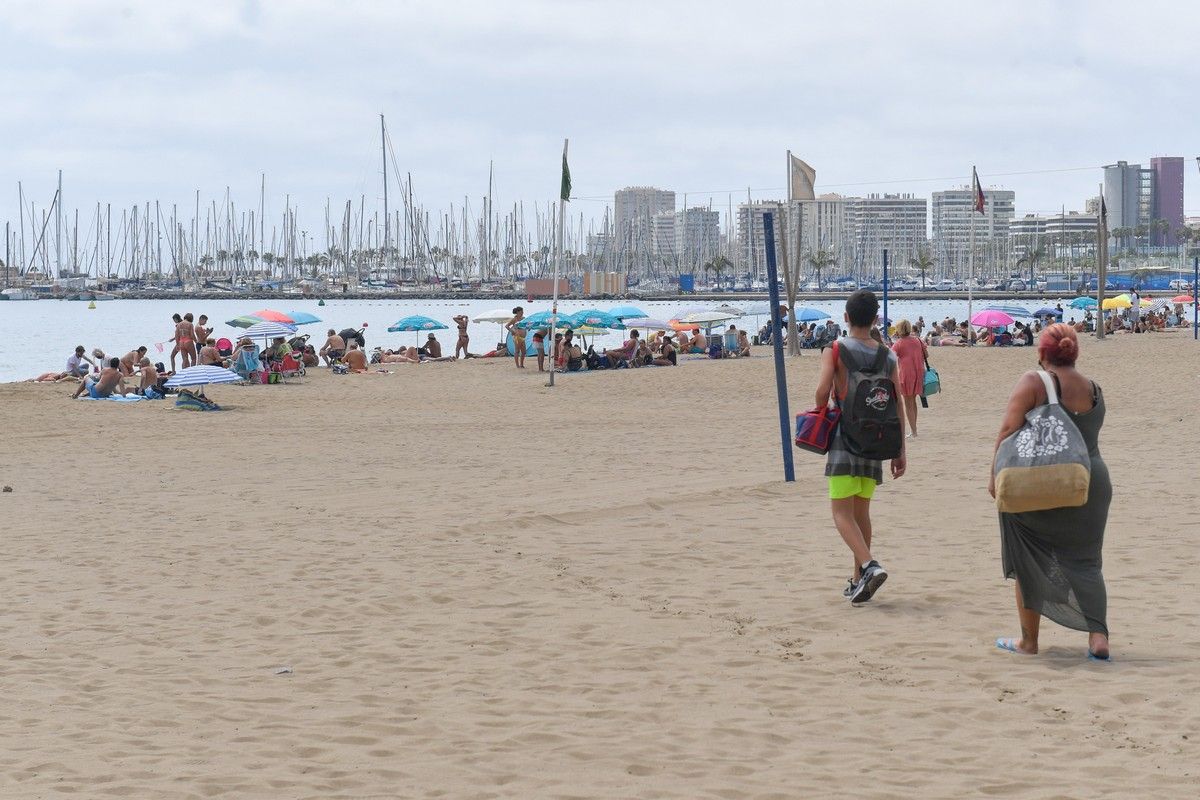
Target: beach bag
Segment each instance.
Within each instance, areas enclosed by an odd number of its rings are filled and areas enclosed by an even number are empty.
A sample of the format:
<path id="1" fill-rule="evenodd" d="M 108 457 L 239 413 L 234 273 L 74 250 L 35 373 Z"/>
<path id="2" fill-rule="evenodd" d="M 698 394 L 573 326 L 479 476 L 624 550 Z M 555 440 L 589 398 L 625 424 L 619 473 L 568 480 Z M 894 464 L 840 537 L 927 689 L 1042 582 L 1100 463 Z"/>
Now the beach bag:
<path id="1" fill-rule="evenodd" d="M 926 358 L 926 369 L 922 393 L 923 398 L 939 393 L 941 389 L 940 376 L 936 369 L 931 367 Z"/>
<path id="2" fill-rule="evenodd" d="M 865 367 L 857 363 L 858 359 L 845 347 L 838 346 L 837 352 L 848 373 L 848 391 L 842 411 L 840 428 L 842 439 L 847 451 L 852 455 L 871 460 L 887 460 L 899 457 L 903 449 L 903 438 L 895 386 L 888 370 L 890 349 L 880 344 L 870 365 Z"/>
<path id="3" fill-rule="evenodd" d="M 827 453 L 836 434 L 842 411 L 836 408 L 826 407 L 813 409 L 796 415 L 796 423 L 795 444 L 798 448 L 822 455 Z"/>
<path id="4" fill-rule="evenodd" d="M 1039 370 L 1038 374 L 1045 385 L 1048 401 L 1028 412 L 1023 426 L 1002 441 L 996 453 L 994 471 L 997 509 L 1002 512 L 1019 513 L 1085 505 L 1087 501 L 1090 483 L 1090 458 L 1087 445 L 1073 420 L 1059 402 L 1054 383 L 1047 372 Z"/>

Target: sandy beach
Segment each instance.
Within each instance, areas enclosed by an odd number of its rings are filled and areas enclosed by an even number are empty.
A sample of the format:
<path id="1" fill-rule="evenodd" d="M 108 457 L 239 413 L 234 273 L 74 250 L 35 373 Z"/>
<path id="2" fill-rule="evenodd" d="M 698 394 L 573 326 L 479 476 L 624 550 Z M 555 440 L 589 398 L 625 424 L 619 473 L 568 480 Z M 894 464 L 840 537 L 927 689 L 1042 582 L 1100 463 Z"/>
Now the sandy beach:
<path id="1" fill-rule="evenodd" d="M 68 385 L 1 384 L 0 515 L 2 727 L 0 796 L 16 798 L 484 798 L 1115 797 L 1192 796 L 1200 785 L 1200 644 L 1195 628 L 1200 346 L 1183 332 L 1084 340 L 1080 368 L 1104 386 L 1109 411 L 1101 442 L 1116 490 L 1105 545 L 1114 664 L 1088 664 L 1084 634 L 1045 624 L 1037 658 L 998 652 L 994 638 L 1018 633 L 1011 586 L 1001 576 L 997 520 L 986 490 L 993 438 L 1012 382 L 1037 360 L 1032 349 L 931 349 L 945 388 L 921 414 L 921 437 L 910 446 L 908 476 L 879 488 L 874 505 L 876 548 L 892 577 L 868 607 L 852 608 L 840 595 L 851 559 L 831 525 L 820 458 L 796 451 L 797 482 L 783 483 L 770 350 L 744 361 L 683 360 L 678 368 L 561 376 L 551 391 L 533 369 L 518 373 L 508 361 L 395 366 L 391 374 L 335 376 L 318 369 L 298 385 L 211 388 L 221 414 L 179 412 L 168 403 L 70 402 Z M 793 414 L 811 405 L 818 358 L 812 353 L 787 361 Z"/>

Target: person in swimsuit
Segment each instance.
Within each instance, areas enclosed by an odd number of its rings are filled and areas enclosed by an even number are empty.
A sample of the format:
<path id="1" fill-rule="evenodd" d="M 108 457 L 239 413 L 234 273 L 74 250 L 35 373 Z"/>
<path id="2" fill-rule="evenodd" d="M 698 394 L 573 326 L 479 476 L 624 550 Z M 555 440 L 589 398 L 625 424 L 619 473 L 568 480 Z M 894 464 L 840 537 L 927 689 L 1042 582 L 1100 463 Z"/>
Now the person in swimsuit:
<path id="1" fill-rule="evenodd" d="M 124 396 L 127 392 L 124 386 L 120 366 L 120 359 L 111 357 L 97 379 L 88 378 L 81 382 L 71 399 L 78 398 L 85 390 L 92 399 L 100 399 L 117 394 Z"/>
<path id="2" fill-rule="evenodd" d="M 518 306 L 513 309 L 514 316 L 505 326 L 512 337 L 514 348 L 514 363 L 517 368 L 524 368 L 524 362 L 526 353 L 525 340 L 526 333 L 524 329 L 517 327 L 520 322 L 524 319 L 524 314 L 523 307 Z"/>
<path id="3" fill-rule="evenodd" d="M 199 316 L 194 328 L 194 340 L 198 351 L 203 345 L 207 343 L 209 337 L 212 333 L 212 328 L 207 327 L 207 316 L 203 314 Z"/>
<path id="4" fill-rule="evenodd" d="M 364 373 L 369 371 L 369 365 L 365 354 L 358 347 L 358 342 L 351 342 L 349 349 L 344 357 L 345 362 L 352 373 Z"/>
<path id="5" fill-rule="evenodd" d="M 546 330 L 540 329 L 533 333 L 533 341 L 537 357 L 538 369 L 539 372 L 545 372 L 545 340 Z"/>
<path id="6" fill-rule="evenodd" d="M 195 345 L 195 330 L 191 312 L 185 314 L 182 321 L 177 324 L 175 340 L 177 350 L 181 358 L 183 368 L 187 368 L 195 363 L 197 351 Z"/>
<path id="7" fill-rule="evenodd" d="M 138 393 L 146 397 L 153 399 L 161 399 L 162 395 L 158 393 L 158 388 L 159 376 L 156 370 L 148 358 L 143 357 L 139 362 L 140 367 Z"/>
<path id="8" fill-rule="evenodd" d="M 124 376 L 128 377 L 134 374 L 135 368 L 141 359 L 145 356 L 147 349 L 145 346 L 139 346 L 136 350 L 128 353 L 120 359 L 120 368 Z"/>
<path id="9" fill-rule="evenodd" d="M 461 349 L 462 357 L 466 358 L 471 357 L 468 350 L 469 340 L 468 330 L 469 318 L 465 315 L 459 315 L 452 318 L 458 329 L 458 338 L 456 344 L 454 355 L 457 358 Z"/>
<path id="10" fill-rule="evenodd" d="M 653 360 L 652 363 L 658 366 L 673 366 L 677 365 L 677 357 L 674 345 L 670 336 L 662 336 L 660 343 L 660 351 Z"/>
<path id="11" fill-rule="evenodd" d="M 180 352 L 179 341 L 180 329 L 183 324 L 183 318 L 177 313 L 172 315 L 172 319 L 175 327 L 175 331 L 169 342 L 174 342 L 175 344 L 170 355 L 170 359 L 171 371 L 175 372 L 175 361 Z M 185 362 L 184 366 L 188 366 Z"/>
<path id="12" fill-rule="evenodd" d="M 333 362 L 340 360 L 345 355 L 346 345 L 345 340 L 333 328 L 327 331 L 327 340 L 325 344 L 319 352 L 320 357 L 325 360 L 327 366 L 331 366 Z"/>

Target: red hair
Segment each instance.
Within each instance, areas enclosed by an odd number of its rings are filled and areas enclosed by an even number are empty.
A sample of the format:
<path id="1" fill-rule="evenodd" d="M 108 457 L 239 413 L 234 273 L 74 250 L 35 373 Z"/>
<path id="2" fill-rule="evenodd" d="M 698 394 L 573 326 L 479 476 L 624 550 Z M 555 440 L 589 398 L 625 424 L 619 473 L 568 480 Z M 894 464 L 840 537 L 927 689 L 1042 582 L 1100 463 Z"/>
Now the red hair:
<path id="1" fill-rule="evenodd" d="M 1073 367 L 1078 357 L 1079 347 L 1078 340 L 1074 328 L 1064 323 L 1056 323 L 1049 326 L 1041 333 L 1038 344 L 1038 352 L 1041 361 L 1053 366 Z"/>

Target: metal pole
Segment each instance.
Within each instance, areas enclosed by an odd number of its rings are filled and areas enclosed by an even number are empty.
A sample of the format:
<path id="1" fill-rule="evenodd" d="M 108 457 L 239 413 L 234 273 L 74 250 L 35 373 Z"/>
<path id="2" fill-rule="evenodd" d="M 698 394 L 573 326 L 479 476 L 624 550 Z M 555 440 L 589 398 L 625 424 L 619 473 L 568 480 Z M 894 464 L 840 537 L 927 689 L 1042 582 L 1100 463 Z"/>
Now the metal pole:
<path id="1" fill-rule="evenodd" d="M 777 279 L 777 266 L 774 233 L 774 213 L 768 211 L 763 213 L 764 241 L 769 292 L 771 307 L 772 345 L 776 379 L 781 441 L 785 481 L 791 482 L 795 480 L 787 390 L 782 338 L 783 330 L 780 315 L 780 300 Z"/>
<path id="2" fill-rule="evenodd" d="M 1200 298 L 1196 297 L 1200 294 L 1200 256 L 1196 256 L 1193 260 L 1193 310 L 1194 322 L 1193 326 L 1194 332 L 1194 339 L 1200 339 Z"/>
<path id="3" fill-rule="evenodd" d="M 549 334 L 551 359 L 550 363 L 549 386 L 553 387 L 555 383 L 554 339 L 557 323 L 557 306 L 559 290 L 559 275 L 564 253 L 564 238 L 565 200 L 560 193 L 559 205 L 557 239 L 557 254 L 553 272 L 552 305 L 551 324 Z M 567 160 L 569 140 L 564 138 L 563 163 L 567 164 Z"/>
<path id="4" fill-rule="evenodd" d="M 888 304 L 889 292 L 889 256 L 887 248 L 883 248 L 883 271 L 882 275 L 883 297 L 883 323 L 882 338 L 890 341 L 889 332 Z"/>

